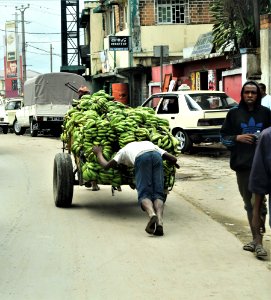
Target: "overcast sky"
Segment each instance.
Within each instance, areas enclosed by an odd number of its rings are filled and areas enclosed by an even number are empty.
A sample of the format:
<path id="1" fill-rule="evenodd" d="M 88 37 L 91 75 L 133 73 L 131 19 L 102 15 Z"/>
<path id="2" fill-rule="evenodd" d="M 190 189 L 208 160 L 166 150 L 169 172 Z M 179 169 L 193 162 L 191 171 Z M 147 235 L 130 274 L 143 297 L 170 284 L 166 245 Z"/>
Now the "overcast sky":
<path id="1" fill-rule="evenodd" d="M 61 0 L 20 0 L 0 0 L 0 33 L 2 36 L 0 39 L 0 69 L 4 70 L 4 45 L 5 25 L 6 21 L 10 21 L 15 20 L 16 5 L 20 9 L 22 5 L 25 7 L 29 4 L 29 8 L 25 9 L 24 15 L 25 23 L 26 58 L 27 69 L 28 69 L 42 73 L 50 72 L 50 44 L 52 44 L 53 50 L 53 62 L 52 64 L 54 72 L 59 72 L 61 64 Z M 84 6 L 84 0 L 79 0 L 79 11 L 80 15 Z M 21 12 L 17 10 L 19 22 L 21 19 Z M 82 35 L 80 38 L 80 43 L 82 44 L 84 40 Z M 21 32 L 21 23 L 19 23 L 18 31 Z"/>

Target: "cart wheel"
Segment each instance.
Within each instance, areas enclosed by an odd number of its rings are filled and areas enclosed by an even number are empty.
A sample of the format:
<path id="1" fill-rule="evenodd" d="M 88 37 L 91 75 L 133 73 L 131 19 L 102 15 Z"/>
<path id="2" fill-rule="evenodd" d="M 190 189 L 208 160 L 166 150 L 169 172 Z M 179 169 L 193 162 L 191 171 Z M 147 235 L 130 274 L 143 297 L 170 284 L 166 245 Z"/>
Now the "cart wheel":
<path id="1" fill-rule="evenodd" d="M 54 163 L 53 180 L 53 189 L 55 205 L 58 207 L 70 207 L 72 203 L 73 191 L 74 178 L 72 161 L 70 155 L 66 153 L 59 153 L 55 155 Z"/>

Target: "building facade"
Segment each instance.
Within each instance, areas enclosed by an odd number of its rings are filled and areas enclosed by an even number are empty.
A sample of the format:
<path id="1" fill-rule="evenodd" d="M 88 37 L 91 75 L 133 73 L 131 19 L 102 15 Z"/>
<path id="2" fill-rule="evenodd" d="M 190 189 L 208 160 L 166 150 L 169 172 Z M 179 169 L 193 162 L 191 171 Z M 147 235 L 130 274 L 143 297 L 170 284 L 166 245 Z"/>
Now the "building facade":
<path id="1" fill-rule="evenodd" d="M 266 83 L 268 92 L 270 88 L 270 66 L 269 62 L 271 55 L 266 49 L 270 49 L 270 15 L 261 17 L 261 49 L 242 49 L 241 54 L 234 54 L 230 52 L 216 53 L 212 46 L 211 32 L 213 27 L 211 16 L 208 10 L 213 0 L 101 0 L 97 1 L 85 1 L 85 8 L 82 14 L 82 26 L 85 30 L 85 49 L 89 49 L 88 53 L 83 57 L 86 68 L 86 76 L 91 82 L 94 90 L 103 89 L 117 97 L 114 87 L 119 83 L 118 90 L 120 95 L 127 94 L 127 86 L 129 95 L 125 98 L 129 105 L 134 106 L 140 105 L 150 94 L 167 88 L 172 80 L 176 82 L 175 87 L 184 83 L 189 85 L 191 89 L 209 89 L 222 90 L 236 100 L 240 101 L 240 89 L 247 79 L 251 79 Z M 109 40 L 120 40 L 129 36 L 130 48 L 113 50 Z"/>
<path id="2" fill-rule="evenodd" d="M 185 56 L 185 52 L 189 52 L 198 40 L 199 36 L 212 30 L 212 25 L 209 7 L 212 1 L 194 0 L 103 0 L 99 1 L 86 1 L 81 20 L 81 25 L 85 30 L 85 43 L 89 45 L 89 60 L 86 75 L 90 78 L 94 90 L 102 88 L 112 93 L 112 83 L 124 83 L 129 84 L 129 104 L 133 106 L 140 105 L 149 93 L 149 84 L 153 82 L 152 73 L 152 68 L 164 66 L 182 60 Z M 112 39 L 129 37 L 130 49 L 112 50 Z M 165 76 L 161 76 L 162 82 Z"/>

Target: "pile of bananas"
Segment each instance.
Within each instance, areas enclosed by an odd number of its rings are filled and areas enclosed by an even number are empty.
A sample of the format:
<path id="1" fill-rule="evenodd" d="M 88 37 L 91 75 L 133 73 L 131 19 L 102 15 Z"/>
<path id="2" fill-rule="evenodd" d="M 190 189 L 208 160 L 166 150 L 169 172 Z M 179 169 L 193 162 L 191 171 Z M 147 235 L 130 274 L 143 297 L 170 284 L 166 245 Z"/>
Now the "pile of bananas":
<path id="1" fill-rule="evenodd" d="M 179 141 L 170 133 L 168 120 L 156 117 L 153 109 L 148 107 L 140 107 L 132 108 L 114 100 L 114 98 L 106 93 L 102 90 L 90 95 L 84 95 L 80 101 L 74 100 L 73 106 L 65 115 L 61 137 L 62 141 L 67 144 L 67 148 L 72 152 L 75 157 L 79 158 L 80 163 L 79 167 L 82 173 L 83 179 L 87 182 L 94 180 L 101 184 L 108 184 L 117 187 L 123 184 L 128 184 L 132 187 L 134 183 L 133 168 L 104 170 L 98 163 L 97 159 L 92 151 L 93 145 L 98 145 L 102 146 L 104 156 L 106 160 L 110 160 L 118 150 L 133 141 L 143 141 L 147 140 L 152 142 L 173 155 L 177 154 L 177 148 Z M 164 161 L 165 184 L 165 188 L 170 190 L 173 186 L 175 178 L 175 167 Z"/>

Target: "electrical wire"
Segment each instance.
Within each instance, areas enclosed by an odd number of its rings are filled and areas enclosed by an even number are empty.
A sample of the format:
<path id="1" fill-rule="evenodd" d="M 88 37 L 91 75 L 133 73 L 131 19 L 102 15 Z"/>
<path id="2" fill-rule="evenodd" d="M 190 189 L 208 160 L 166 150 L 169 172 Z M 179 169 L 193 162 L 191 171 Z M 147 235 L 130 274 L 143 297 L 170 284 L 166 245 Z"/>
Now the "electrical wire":
<path id="1" fill-rule="evenodd" d="M 32 51 L 27 50 L 26 55 L 28 53 L 40 55 L 50 56 L 51 55 L 59 57 L 61 57 L 61 55 L 53 53 L 52 54 L 48 53 L 40 53 Z"/>
<path id="2" fill-rule="evenodd" d="M 50 56 L 51 52 L 50 51 L 39 48 L 28 44 L 27 42 L 26 45 L 28 47 L 30 47 L 40 51 L 46 52 L 47 56 L 49 54 Z M 60 54 L 56 54 L 52 53 L 53 55 L 61 57 L 61 55 Z"/>
<path id="3" fill-rule="evenodd" d="M 55 35 L 57 34 L 58 35 L 62 33 L 58 32 L 53 33 L 43 32 L 44 33 L 36 32 L 38 33 L 30 32 L 25 32 L 25 34 L 30 34 L 31 36 L 31 34 L 35 35 L 33 34 L 42 35 L 47 35 L 45 34 L 51 35 Z M 14 33 L 16 31 L 12 30 L 9 30 L 7 31 L 3 29 L 0 29 L 0 31 L 6 32 L 10 32 Z M 22 34 L 22 32 L 18 32 L 18 34 Z"/>

